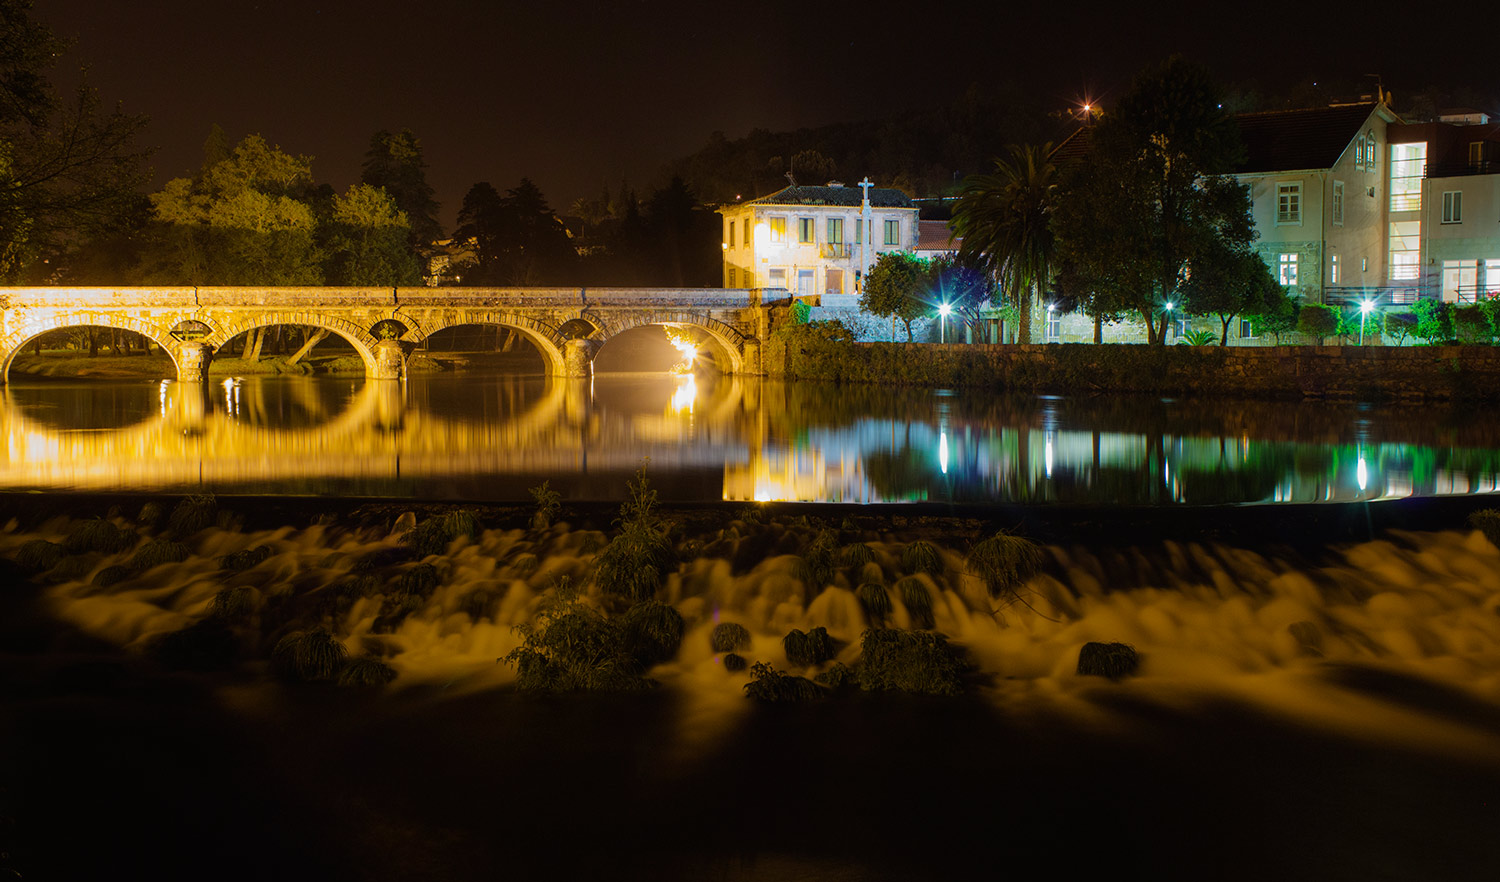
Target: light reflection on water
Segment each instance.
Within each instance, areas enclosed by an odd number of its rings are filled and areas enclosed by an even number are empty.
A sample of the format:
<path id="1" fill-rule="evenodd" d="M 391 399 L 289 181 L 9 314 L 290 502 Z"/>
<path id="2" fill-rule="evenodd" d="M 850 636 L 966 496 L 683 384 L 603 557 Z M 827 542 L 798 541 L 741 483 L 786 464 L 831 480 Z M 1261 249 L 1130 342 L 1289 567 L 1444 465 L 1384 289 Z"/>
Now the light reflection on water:
<path id="1" fill-rule="evenodd" d="M 126 491 L 205 491 L 311 495 L 324 494 L 525 501 L 527 488 L 545 479 L 573 499 L 619 499 L 630 476 L 647 458 L 653 484 L 667 501 L 786 500 L 871 503 L 921 501 L 1125 504 L 1196 504 L 1375 500 L 1383 498 L 1496 492 L 1500 455 L 1500 418 L 1466 408 L 1410 408 L 1317 403 L 1207 402 L 1120 397 L 1066 398 L 773 382 L 752 378 L 656 374 L 602 374 L 589 381 L 451 374 L 413 378 L 405 384 L 324 377 L 239 378 L 210 383 L 70 381 L 11 385 L 0 408 L 0 488 Z"/>

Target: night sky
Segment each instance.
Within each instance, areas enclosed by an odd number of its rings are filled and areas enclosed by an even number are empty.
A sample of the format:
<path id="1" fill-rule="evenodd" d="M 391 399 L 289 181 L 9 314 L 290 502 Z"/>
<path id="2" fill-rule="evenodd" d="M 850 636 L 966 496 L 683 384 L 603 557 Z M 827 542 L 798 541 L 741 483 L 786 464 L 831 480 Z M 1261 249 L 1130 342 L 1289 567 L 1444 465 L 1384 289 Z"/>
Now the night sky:
<path id="1" fill-rule="evenodd" d="M 85 63 L 104 98 L 153 119 L 145 140 L 156 147 L 157 183 L 196 171 L 209 125 L 220 123 L 233 140 L 256 131 L 288 152 L 313 155 L 315 177 L 340 189 L 355 181 L 371 132 L 409 127 L 421 138 L 445 225 L 450 227 L 464 193 L 475 181 L 488 180 L 503 190 L 528 175 L 558 209 L 625 177 L 639 190 L 656 185 L 662 164 L 700 148 L 715 129 L 734 139 L 757 127 L 776 131 L 887 115 L 927 103 L 944 104 L 969 84 L 1017 83 L 1059 109 L 1088 94 L 1108 102 L 1141 67 L 1175 51 L 1206 64 L 1221 78 L 1279 88 L 1309 78 L 1382 73 L 1387 90 L 1411 92 L 1434 83 L 1493 91 L 1484 66 L 1483 28 L 1450 28 L 1421 39 L 1377 5 L 1329 4 L 1326 13 L 1306 5 L 1295 23 L 1273 21 L 1239 4 L 1115 4 L 1107 16 L 1082 5 L 927 2 L 890 3 L 668 2 L 260 2 L 36 0 L 36 15 L 74 43 L 54 79 L 62 86 L 74 80 L 66 70 Z M 1231 10 L 1241 19 L 1232 25 L 1219 20 Z"/>

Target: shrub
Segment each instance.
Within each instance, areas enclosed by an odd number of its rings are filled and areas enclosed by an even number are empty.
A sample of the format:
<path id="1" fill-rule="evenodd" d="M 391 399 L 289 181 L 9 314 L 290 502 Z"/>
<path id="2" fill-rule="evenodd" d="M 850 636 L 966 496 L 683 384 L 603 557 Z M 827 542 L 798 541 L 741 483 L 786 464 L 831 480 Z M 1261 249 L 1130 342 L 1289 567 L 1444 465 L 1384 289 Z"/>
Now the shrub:
<path id="1" fill-rule="evenodd" d="M 181 562 L 188 558 L 189 552 L 186 546 L 181 543 L 165 539 L 155 539 L 139 547 L 128 561 L 127 566 L 133 571 L 142 572 L 162 564 Z"/>
<path id="2" fill-rule="evenodd" d="M 525 691 L 556 692 L 583 691 L 630 691 L 646 688 L 654 684 L 641 674 L 640 664 L 629 654 L 622 625 L 576 599 L 544 607 L 534 623 L 523 624 L 517 628 L 524 642 L 502 659 L 517 668 L 517 687 Z"/>
<path id="3" fill-rule="evenodd" d="M 909 573 L 925 573 L 936 576 L 942 573 L 942 563 L 940 554 L 937 548 L 930 543 L 922 540 L 918 540 L 909 544 L 903 549 L 901 557 L 901 567 Z"/>
<path id="4" fill-rule="evenodd" d="M 981 580 L 991 598 L 1014 597 L 1020 586 L 1039 571 L 1043 561 L 1042 548 L 1032 540 L 1000 531 L 990 538 L 976 544 L 966 560 L 966 570 Z"/>
<path id="5" fill-rule="evenodd" d="M 629 494 L 621 509 L 620 532 L 596 558 L 595 579 L 602 590 L 638 601 L 651 599 L 659 588 L 665 575 L 677 569 L 677 557 L 667 536 L 666 526 L 656 514 L 657 492 L 650 488 L 643 465 L 629 485 Z"/>
<path id="6" fill-rule="evenodd" d="M 129 578 L 133 572 L 126 566 L 114 565 L 103 569 L 95 574 L 92 584 L 99 587 L 108 587 Z"/>
<path id="7" fill-rule="evenodd" d="M 919 629 L 932 629 L 935 624 L 930 591 L 919 578 L 909 577 L 899 581 L 896 587 L 902 602 L 911 618 L 912 626 Z"/>
<path id="8" fill-rule="evenodd" d="M 1136 672 L 1139 664 L 1139 656 L 1134 647 L 1127 644 L 1090 642 L 1081 647 L 1077 669 L 1078 674 L 1084 676 L 1102 676 L 1115 681 Z"/>
<path id="9" fill-rule="evenodd" d="M 736 623 L 724 622 L 713 627 L 710 635 L 710 639 L 712 651 L 716 653 L 727 652 L 749 649 L 751 645 L 751 635 L 744 626 Z"/>
<path id="10" fill-rule="evenodd" d="M 1340 315 L 1338 309 L 1329 305 L 1309 303 L 1302 306 L 1297 318 L 1297 331 L 1304 336 L 1316 339 L 1318 345 L 1322 346 L 1326 338 L 1337 333 L 1340 322 Z"/>
<path id="11" fill-rule="evenodd" d="M 475 537 L 479 534 L 481 526 L 477 516 L 471 511 L 460 509 L 447 512 L 427 519 L 403 535 L 402 540 L 418 557 L 444 554 L 450 543 L 461 536 Z"/>
<path id="12" fill-rule="evenodd" d="M 736 673 L 746 670 L 749 662 L 741 655 L 734 653 L 729 653 L 724 655 L 722 662 L 727 672 Z"/>
<path id="13" fill-rule="evenodd" d="M 835 558 L 836 536 L 830 530 L 820 530 L 806 547 L 796 568 L 796 575 L 813 594 L 819 593 L 822 589 L 833 582 L 838 568 Z"/>
<path id="14" fill-rule="evenodd" d="M 1493 332 L 1488 313 L 1482 305 L 1475 303 L 1454 306 L 1451 310 L 1451 317 L 1455 336 L 1460 343 L 1470 345 L 1490 342 Z"/>
<path id="15" fill-rule="evenodd" d="M 836 692 L 847 690 L 858 686 L 858 677 L 852 669 L 841 663 L 834 663 L 828 670 L 818 674 L 814 678 L 815 683 L 829 688 Z"/>
<path id="16" fill-rule="evenodd" d="M 1418 319 L 1416 315 L 1411 313 L 1381 313 L 1380 318 L 1379 329 L 1384 340 L 1387 344 L 1401 346 L 1407 337 L 1413 335 L 1418 324 Z"/>
<path id="17" fill-rule="evenodd" d="M 348 649 L 330 632 L 322 627 L 308 631 L 293 631 L 282 638 L 272 651 L 271 662 L 273 671 L 284 680 L 299 682 L 321 682 L 334 679 L 345 662 Z"/>
<path id="18" fill-rule="evenodd" d="M 1416 301 L 1413 305 L 1413 313 L 1416 317 L 1415 335 L 1430 344 L 1439 344 L 1454 339 L 1450 305 L 1440 300 L 1423 298 Z"/>
<path id="19" fill-rule="evenodd" d="M 1492 509 L 1482 509 L 1470 513 L 1467 520 L 1470 526 L 1481 531 L 1486 538 L 1496 547 L 1500 547 L 1500 510 Z"/>
<path id="20" fill-rule="evenodd" d="M 168 520 L 167 528 L 175 535 L 182 537 L 193 535 L 214 524 L 218 511 L 216 500 L 212 495 L 192 495 L 181 500 L 174 508 Z"/>
<path id="21" fill-rule="evenodd" d="M 57 565 L 65 555 L 65 548 L 60 544 L 40 539 L 36 539 L 25 542 L 16 550 L 15 562 L 24 569 L 35 572 L 48 570 Z"/>
<path id="22" fill-rule="evenodd" d="M 670 605 L 652 599 L 634 605 L 622 616 L 627 651 L 644 669 L 668 661 L 675 657 L 681 645 L 685 629 L 685 623 L 680 613 Z"/>
<path id="23" fill-rule="evenodd" d="M 1198 329 L 1189 331 L 1179 339 L 1179 345 L 1204 346 L 1209 346 L 1214 344 L 1218 339 L 1218 335 L 1211 330 L 1203 329 Z"/>
<path id="24" fill-rule="evenodd" d="M 751 667 L 752 680 L 743 687 L 749 697 L 758 701 L 775 703 L 803 701 L 820 697 L 822 691 L 810 680 L 776 671 L 767 663 L 757 663 Z"/>
<path id="25" fill-rule="evenodd" d="M 532 487 L 528 491 L 537 505 L 531 523 L 532 529 L 546 529 L 552 524 L 561 509 L 561 497 L 559 493 L 550 489 L 548 481 L 544 480 L 540 486 Z"/>
<path id="26" fill-rule="evenodd" d="M 337 685 L 344 687 L 377 687 L 387 685 L 398 677 L 395 669 L 378 659 L 370 657 L 360 657 L 348 661 L 340 670 L 337 676 Z"/>
<path id="27" fill-rule="evenodd" d="M 63 543 L 64 548 L 71 554 L 78 554 L 91 551 L 112 554 L 122 552 L 131 548 L 138 539 L 134 531 L 120 529 L 108 520 L 98 519 L 87 519 L 73 523 Z"/>
<path id="28" fill-rule="evenodd" d="M 209 615 L 214 618 L 228 622 L 242 621 L 255 611 L 256 592 L 248 586 L 233 586 L 224 588 L 217 592 L 210 602 Z"/>
<path id="29" fill-rule="evenodd" d="M 896 691 L 943 695 L 955 695 L 961 691 L 961 678 L 964 668 L 962 653 L 941 634 L 885 629 L 869 629 L 862 637 L 862 655 L 857 671 L 860 688 L 869 691 Z"/>
<path id="30" fill-rule="evenodd" d="M 205 619 L 181 630 L 165 634 L 155 640 L 148 649 L 148 655 L 159 663 L 174 669 L 201 671 L 225 670 L 233 664 L 239 648 L 233 633 L 223 622 L 214 619 Z"/>
<path id="31" fill-rule="evenodd" d="M 252 568 L 270 557 L 273 549 L 265 545 L 249 548 L 223 556 L 219 560 L 221 570 L 237 572 Z"/>
<path id="32" fill-rule="evenodd" d="M 863 611 L 873 627 L 881 628 L 893 609 L 890 598 L 884 586 L 880 584 L 871 582 L 866 582 L 859 585 L 856 591 L 856 596 Z"/>

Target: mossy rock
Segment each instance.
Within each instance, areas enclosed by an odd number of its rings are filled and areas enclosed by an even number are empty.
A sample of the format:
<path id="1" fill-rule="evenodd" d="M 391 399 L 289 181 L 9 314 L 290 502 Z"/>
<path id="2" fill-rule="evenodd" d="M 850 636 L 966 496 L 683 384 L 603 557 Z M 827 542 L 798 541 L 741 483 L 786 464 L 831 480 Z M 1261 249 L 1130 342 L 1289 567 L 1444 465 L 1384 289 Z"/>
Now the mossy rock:
<path id="1" fill-rule="evenodd" d="M 654 600 L 634 604 L 625 614 L 622 621 L 627 651 L 644 669 L 670 660 L 675 657 L 681 645 L 685 629 L 685 623 L 680 613 L 670 605 Z"/>
<path id="2" fill-rule="evenodd" d="M 917 540 L 907 545 L 903 550 L 901 556 L 901 566 L 904 571 L 910 574 L 924 573 L 934 576 L 941 575 L 943 568 L 941 556 L 936 546 L 923 540 Z"/>
<path id="3" fill-rule="evenodd" d="M 1081 648 L 1077 668 L 1077 674 L 1083 676 L 1101 676 L 1116 681 L 1135 673 L 1139 666 L 1140 657 L 1132 645 L 1120 643 L 1088 642 Z"/>
<path id="4" fill-rule="evenodd" d="M 220 558 L 219 562 L 221 570 L 236 572 L 247 570 L 270 558 L 273 550 L 268 546 L 262 545 L 231 553 Z"/>
<path id="5" fill-rule="evenodd" d="M 935 625 L 931 594 L 926 584 L 920 578 L 908 577 L 898 582 L 896 587 L 902 603 L 910 616 L 912 627 L 919 629 L 932 629 Z"/>
<path id="6" fill-rule="evenodd" d="M 69 554 L 79 554 L 87 552 L 97 552 L 105 554 L 113 554 L 128 550 L 134 546 L 138 538 L 134 531 L 118 528 L 111 521 L 100 519 L 87 519 L 76 522 L 71 526 L 63 544 Z"/>
<path id="7" fill-rule="evenodd" d="M 168 520 L 167 529 L 175 535 L 181 537 L 191 536 L 215 524 L 218 513 L 218 507 L 215 498 L 210 495 L 193 495 L 182 499 L 174 508 Z"/>
<path id="8" fill-rule="evenodd" d="M 856 596 L 861 607 L 870 623 L 874 627 L 882 627 L 894 610 L 888 592 L 883 585 L 871 582 L 866 582 L 857 587 Z"/>
<path id="9" fill-rule="evenodd" d="M 167 513 L 165 507 L 157 500 L 145 502 L 136 517 L 137 523 L 150 528 L 158 527 L 165 518 Z"/>
<path id="10" fill-rule="evenodd" d="M 510 561 L 509 568 L 518 578 L 527 578 L 539 568 L 539 560 L 536 554 L 530 553 L 523 553 L 518 555 Z"/>
<path id="11" fill-rule="evenodd" d="M 874 552 L 868 545 L 861 543 L 853 543 L 843 547 L 840 552 L 841 565 L 847 567 L 863 567 L 874 562 L 875 558 Z"/>
<path id="12" fill-rule="evenodd" d="M 742 625 L 736 623 L 724 622 L 713 627 L 710 636 L 711 648 L 714 653 L 733 652 L 750 649 L 751 644 L 751 636 L 748 630 Z"/>
<path id="13" fill-rule="evenodd" d="M 748 662 L 746 658 L 736 653 L 726 653 L 723 658 L 723 664 L 726 671 L 733 673 L 737 673 L 745 670 L 748 666 Z"/>
<path id="14" fill-rule="evenodd" d="M 451 543 L 459 537 L 474 537 L 480 534 L 481 525 L 477 515 L 472 511 L 460 509 L 443 513 L 423 521 L 402 537 L 402 541 L 419 557 L 444 554 Z"/>
<path id="15" fill-rule="evenodd" d="M 966 560 L 966 569 L 983 583 L 991 598 L 1015 597 L 1020 587 L 1040 570 L 1044 559 L 1041 546 L 1027 538 L 999 531 L 993 536 L 976 544 Z"/>
<path id="16" fill-rule="evenodd" d="M 1468 523 L 1471 527 L 1480 530 L 1488 541 L 1500 549 L 1500 512 L 1495 509 L 1482 509 L 1469 514 Z"/>
<path id="17" fill-rule="evenodd" d="M 338 672 L 337 683 L 340 687 L 378 687 L 386 685 L 398 677 L 396 670 L 379 659 L 368 657 L 350 659 Z"/>
<path id="18" fill-rule="evenodd" d="M 854 670 L 841 663 L 834 663 L 829 669 L 818 674 L 813 678 L 815 683 L 837 692 L 847 691 L 858 687 L 858 677 Z"/>
<path id="19" fill-rule="evenodd" d="M 271 665 L 274 672 L 282 679 L 291 682 L 324 682 L 332 680 L 337 676 L 347 657 L 347 649 L 332 633 L 321 627 L 308 631 L 294 631 L 284 636 L 276 645 L 271 654 Z"/>
<path id="20" fill-rule="evenodd" d="M 806 633 L 794 629 L 783 638 L 783 645 L 789 664 L 800 667 L 807 667 L 820 664 L 834 656 L 835 646 L 825 627 L 817 627 Z"/>
<path id="21" fill-rule="evenodd" d="M 66 550 L 61 544 L 39 539 L 24 542 L 16 551 L 14 560 L 21 568 L 34 573 L 52 569 L 66 556 Z"/>
<path id="22" fill-rule="evenodd" d="M 404 570 L 394 581 L 392 587 L 396 594 L 425 598 L 430 597 L 442 580 L 437 568 L 431 564 L 421 563 Z"/>
<path id="23" fill-rule="evenodd" d="M 350 573 L 364 573 L 395 566 L 414 560 L 414 552 L 410 547 L 400 546 L 381 548 L 362 555 L 355 559 L 350 568 Z"/>
<path id="24" fill-rule="evenodd" d="M 247 586 L 232 586 L 223 588 L 215 594 L 209 605 L 209 616 L 230 623 L 244 621 L 255 612 L 258 594 L 255 590 Z"/>
<path id="25" fill-rule="evenodd" d="M 130 568 L 120 565 L 114 565 L 102 569 L 94 575 L 92 585 L 99 587 L 108 587 L 131 577 L 134 573 Z"/>
<path id="26" fill-rule="evenodd" d="M 747 695 L 754 700 L 769 703 L 783 703 L 807 701 L 822 697 L 823 691 L 812 681 L 802 677 L 790 675 L 774 670 L 769 664 L 757 663 L 751 667 L 751 681 L 744 686 Z"/>
<path id="27" fill-rule="evenodd" d="M 795 574 L 809 590 L 810 595 L 816 595 L 834 581 L 838 568 L 836 537 L 831 531 L 821 530 L 801 552 L 799 561 L 795 569 Z"/>
<path id="28" fill-rule="evenodd" d="M 182 562 L 190 556 L 186 546 L 181 543 L 165 539 L 155 539 L 139 547 L 126 564 L 133 571 L 142 572 L 163 564 Z"/>
<path id="29" fill-rule="evenodd" d="M 57 582 L 80 580 L 84 580 L 105 557 L 96 551 L 84 554 L 76 554 L 65 557 L 47 573 L 47 578 Z"/>
<path id="30" fill-rule="evenodd" d="M 863 634 L 861 645 L 861 656 L 857 671 L 860 687 L 868 691 L 894 691 L 940 695 L 956 695 L 962 691 L 962 676 L 966 668 L 962 651 L 948 642 L 945 636 L 929 632 L 886 629 L 870 629 Z"/>

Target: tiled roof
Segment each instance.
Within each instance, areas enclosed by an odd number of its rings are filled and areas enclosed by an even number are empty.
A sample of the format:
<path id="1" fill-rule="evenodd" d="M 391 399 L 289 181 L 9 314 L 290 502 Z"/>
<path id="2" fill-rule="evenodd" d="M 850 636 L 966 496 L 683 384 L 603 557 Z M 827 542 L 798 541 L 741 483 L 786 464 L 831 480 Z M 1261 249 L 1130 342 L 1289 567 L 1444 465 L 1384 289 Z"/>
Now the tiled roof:
<path id="1" fill-rule="evenodd" d="M 769 195 L 750 200 L 748 204 L 797 205 L 825 205 L 857 207 L 862 205 L 863 191 L 859 186 L 790 186 Z M 901 190 L 892 188 L 872 188 L 868 191 L 871 207 L 914 208 L 911 198 Z"/>
<path id="2" fill-rule="evenodd" d="M 924 220 L 919 221 L 917 251 L 948 251 L 957 250 L 961 242 L 961 237 L 955 237 L 949 227 L 947 221 Z"/>
<path id="3" fill-rule="evenodd" d="M 1237 117 L 1246 153 L 1246 161 L 1237 171 L 1247 173 L 1331 168 L 1366 124 L 1377 106 L 1372 103 L 1309 109 L 1242 114 Z"/>

